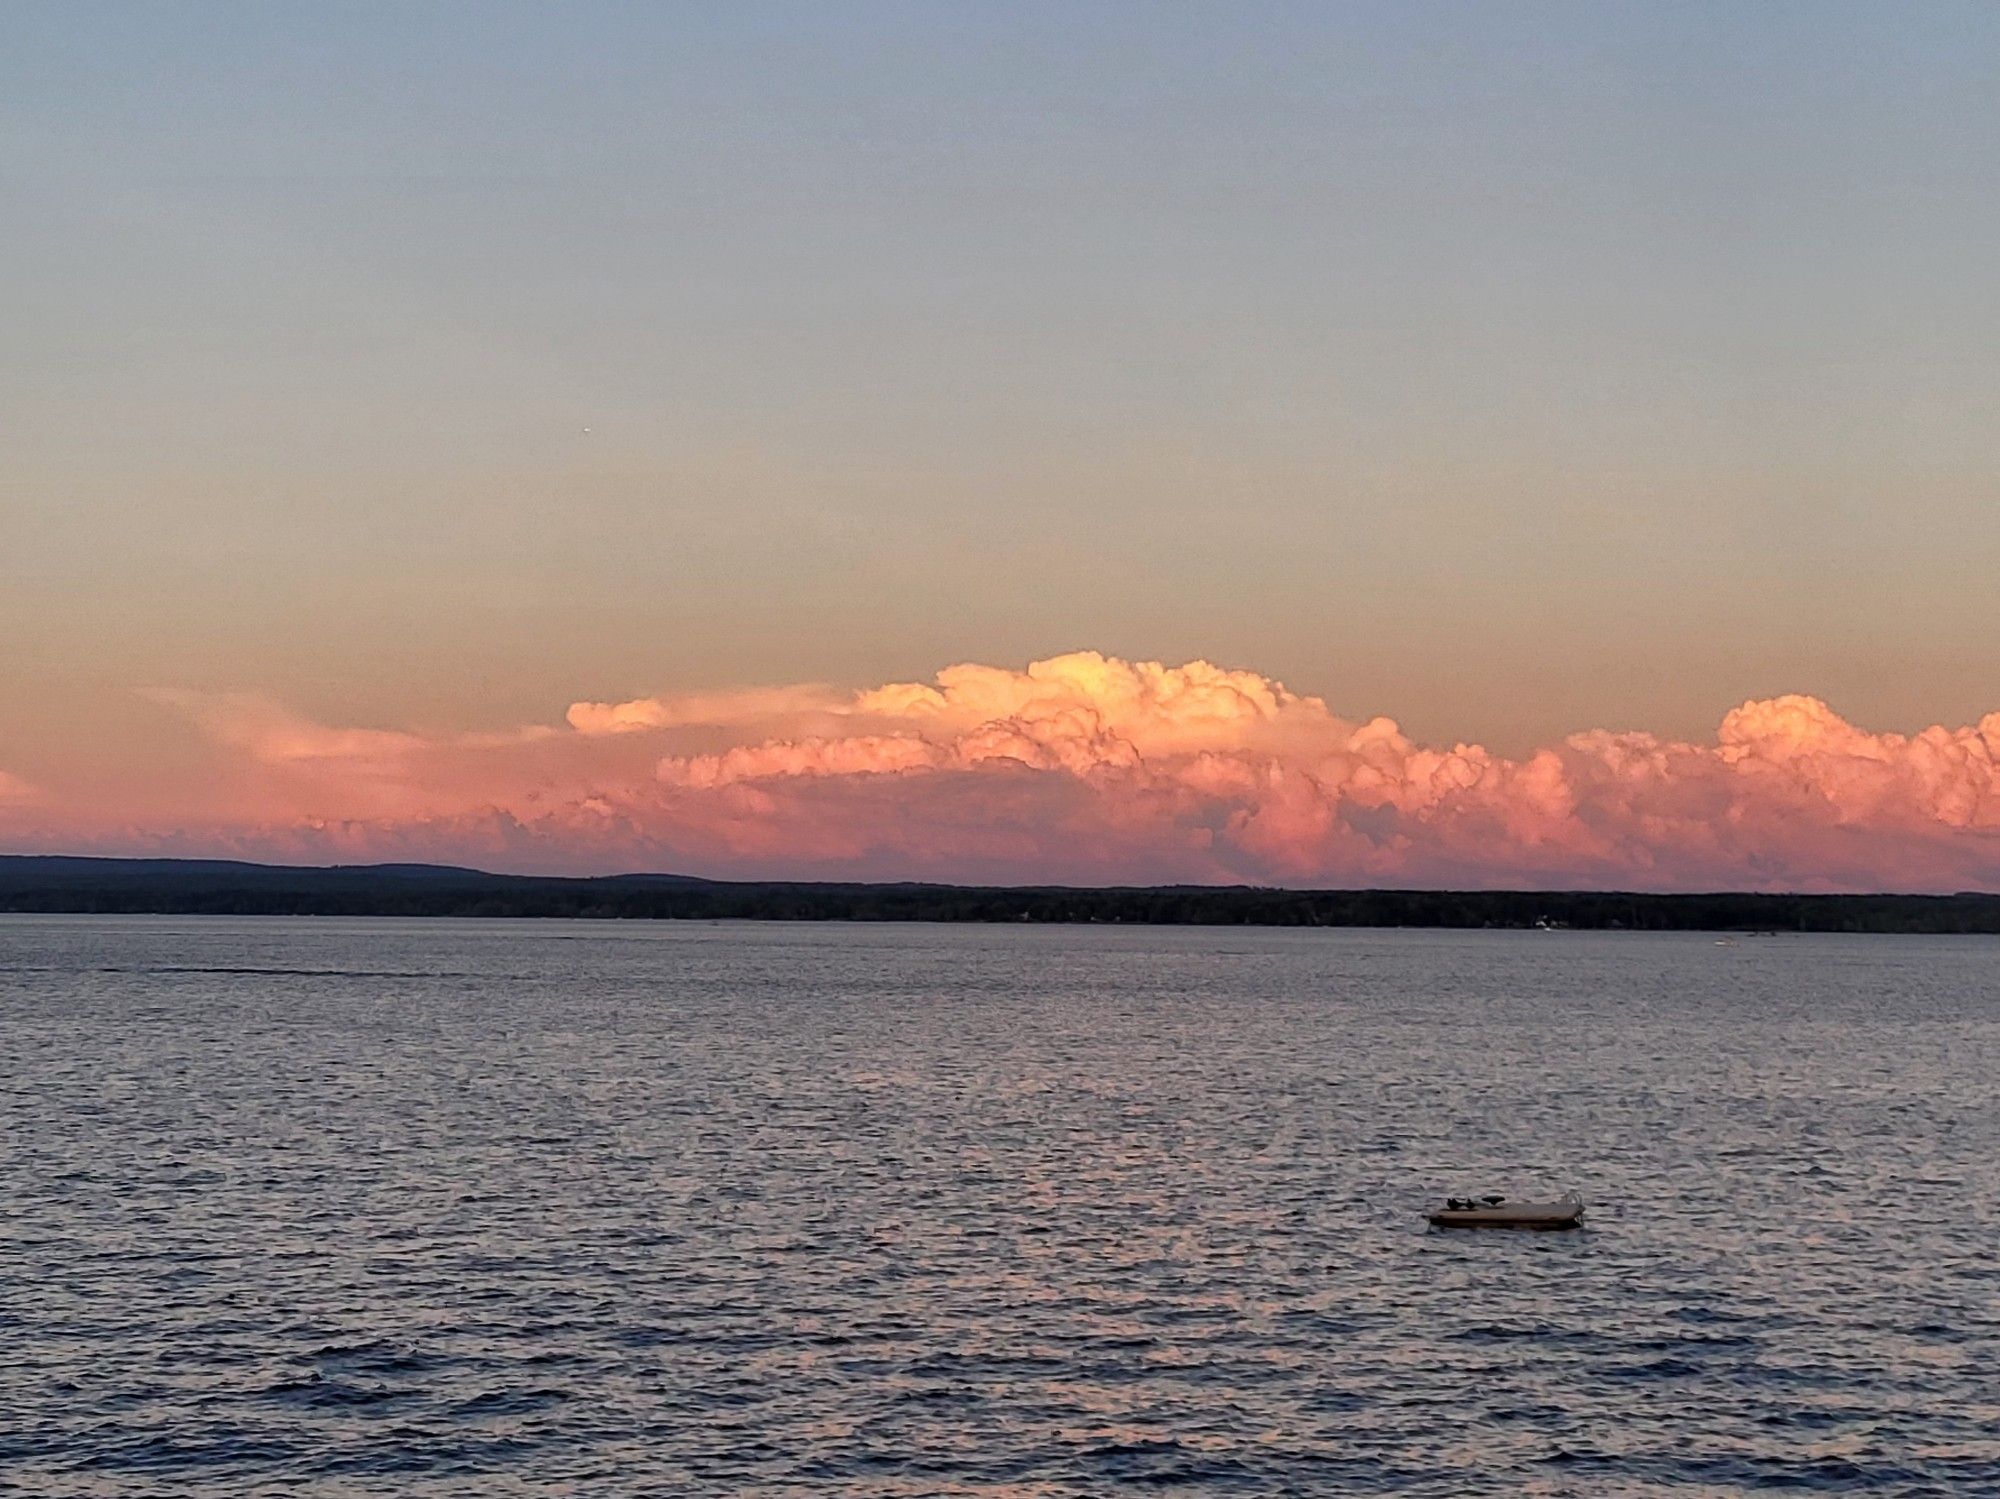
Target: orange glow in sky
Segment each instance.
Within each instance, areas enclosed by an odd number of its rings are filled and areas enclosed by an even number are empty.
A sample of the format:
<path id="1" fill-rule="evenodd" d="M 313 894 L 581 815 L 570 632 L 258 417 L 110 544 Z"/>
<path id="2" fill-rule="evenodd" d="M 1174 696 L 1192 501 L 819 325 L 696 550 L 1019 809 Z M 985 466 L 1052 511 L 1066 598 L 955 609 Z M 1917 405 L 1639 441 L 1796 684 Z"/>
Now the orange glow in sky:
<path id="1" fill-rule="evenodd" d="M 454 860 L 512 869 L 957 879 L 1946 889 L 1996 885 L 1993 709 L 2000 704 L 2000 230 L 1997 6 L 1479 6 L 1475 5 L 518 6 L 0 6 L 0 131 L 9 144 L 0 255 L 0 849 Z"/>
<path id="2" fill-rule="evenodd" d="M 261 696 L 150 692 L 134 714 L 179 716 L 200 735 L 203 761 L 167 811 L 156 780 L 43 786 L 0 772 L 0 836 L 15 850 L 229 854 L 306 862 L 425 859 L 542 871 L 667 870 L 716 876 L 902 878 L 1013 882 L 1248 882 L 1298 885 L 1947 890 L 2000 886 L 2000 715 L 1909 735 L 1869 732 L 1807 695 L 1746 702 L 1724 716 L 1711 742 L 1684 743 L 1644 732 L 1586 729 L 1513 759 L 1472 744 L 1418 744 L 1387 717 L 1355 721 L 1265 675 L 1195 662 L 1173 667 L 1079 651 L 1014 668 L 959 663 L 932 678 L 847 692 L 813 684 L 570 704 L 562 721 L 498 733 L 440 735 L 316 724 Z"/>

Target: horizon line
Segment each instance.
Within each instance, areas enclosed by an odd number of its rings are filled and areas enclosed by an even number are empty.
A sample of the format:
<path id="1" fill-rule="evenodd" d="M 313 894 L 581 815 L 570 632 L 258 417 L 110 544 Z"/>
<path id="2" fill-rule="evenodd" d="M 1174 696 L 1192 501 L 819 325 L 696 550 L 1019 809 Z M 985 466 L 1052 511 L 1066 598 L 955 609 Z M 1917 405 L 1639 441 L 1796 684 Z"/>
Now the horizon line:
<path id="1" fill-rule="evenodd" d="M 2000 898 L 2000 890 L 1917 891 L 1888 888 L 1833 891 L 1727 888 L 1672 890 L 1606 886 L 1292 885 L 1248 883 L 1155 882 L 1091 884 L 1055 882 L 998 883 L 909 879 L 854 879 L 789 876 L 751 879 L 717 877 L 665 870 L 630 870 L 590 874 L 528 873 L 424 861 L 379 861 L 360 863 L 297 864 L 217 856 L 85 854 L 0 851 L 0 864 L 57 863 L 94 865 L 211 866 L 271 872 L 368 874 L 413 871 L 513 882 L 552 882 L 578 884 L 649 879 L 727 888 L 830 887 L 859 890 L 928 889 L 937 891 L 1099 893 L 1158 891 L 1287 895 L 1340 895 L 1626 897 L 1654 900 L 1685 900 L 1711 898 L 1841 900 L 1889 899 L 1935 901 Z"/>

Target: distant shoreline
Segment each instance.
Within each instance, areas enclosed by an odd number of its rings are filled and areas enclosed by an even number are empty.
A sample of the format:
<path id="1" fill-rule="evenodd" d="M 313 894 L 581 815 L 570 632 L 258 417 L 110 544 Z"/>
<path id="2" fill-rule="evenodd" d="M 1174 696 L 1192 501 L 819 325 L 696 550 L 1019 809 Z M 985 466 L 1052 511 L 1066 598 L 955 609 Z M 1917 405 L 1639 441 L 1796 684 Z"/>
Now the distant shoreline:
<path id="1" fill-rule="evenodd" d="M 288 866 L 223 861 L 0 855 L 0 912 L 57 914 L 284 915 L 690 920 L 873 921 L 1493 929 L 2000 934 L 2000 893 L 1858 895 L 1551 891 L 1298 890 L 1257 887 L 996 887 L 898 883 L 726 882 L 671 875 L 579 877 L 519 876 L 432 865 Z"/>

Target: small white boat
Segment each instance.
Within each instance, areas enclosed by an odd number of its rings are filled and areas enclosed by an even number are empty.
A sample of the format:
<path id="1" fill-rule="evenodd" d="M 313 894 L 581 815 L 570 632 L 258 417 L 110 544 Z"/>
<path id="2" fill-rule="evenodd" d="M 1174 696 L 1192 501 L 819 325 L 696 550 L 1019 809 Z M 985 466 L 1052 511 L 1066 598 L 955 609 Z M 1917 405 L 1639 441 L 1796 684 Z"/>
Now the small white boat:
<path id="1" fill-rule="evenodd" d="M 1448 1198 L 1442 1207 L 1432 1209 L 1427 1216 L 1431 1226 L 1437 1228 L 1481 1228 L 1539 1230 L 1563 1230 L 1581 1227 L 1585 1212 L 1585 1202 L 1576 1192 L 1569 1192 L 1554 1201 L 1512 1200 L 1497 1194 L 1473 1198 Z"/>

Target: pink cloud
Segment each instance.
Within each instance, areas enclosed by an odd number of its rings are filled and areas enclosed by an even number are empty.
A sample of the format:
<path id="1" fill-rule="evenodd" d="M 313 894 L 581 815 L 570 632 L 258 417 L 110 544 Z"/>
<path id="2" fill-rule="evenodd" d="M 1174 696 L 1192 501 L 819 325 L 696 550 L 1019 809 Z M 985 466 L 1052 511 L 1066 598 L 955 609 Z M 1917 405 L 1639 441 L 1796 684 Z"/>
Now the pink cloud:
<path id="1" fill-rule="evenodd" d="M 688 727 L 729 727 L 795 717 L 802 714 L 845 711 L 845 700 L 832 689 L 818 684 L 801 685 L 643 698 L 616 703 L 572 702 L 565 717 L 570 727 L 580 734 L 599 736 Z"/>
<path id="2" fill-rule="evenodd" d="M 144 694 L 160 704 L 182 711 L 217 743 L 238 750 L 255 762 L 268 765 L 337 764 L 367 774 L 392 774 L 427 745 L 419 735 L 389 730 L 326 727 L 305 719 L 270 699 L 252 694 L 213 694 L 161 688 Z"/>
<path id="3" fill-rule="evenodd" d="M 445 858 L 509 868 L 578 871 L 653 868 L 719 875 L 1095 882 L 1236 881 L 1309 885 L 1618 886 L 1638 888 L 1952 889 L 2000 886 L 2000 716 L 1908 736 L 1863 730 L 1809 696 L 1747 702 L 1727 714 L 1709 744 L 1593 728 L 1515 760 L 1473 744 L 1419 745 L 1388 718 L 1351 719 L 1256 672 L 1124 661 L 1085 651 L 1015 669 L 969 664 L 848 694 L 809 685 L 571 705 L 565 726 L 456 737 L 318 725 L 261 698 L 163 694 L 240 773 L 232 800 L 169 826 L 152 819 L 71 830 L 120 846 L 302 858 Z"/>

